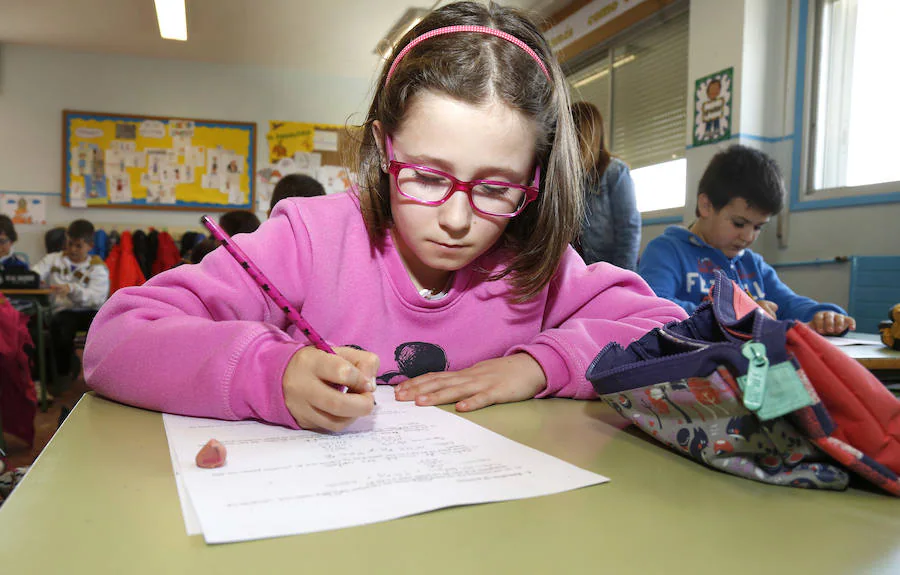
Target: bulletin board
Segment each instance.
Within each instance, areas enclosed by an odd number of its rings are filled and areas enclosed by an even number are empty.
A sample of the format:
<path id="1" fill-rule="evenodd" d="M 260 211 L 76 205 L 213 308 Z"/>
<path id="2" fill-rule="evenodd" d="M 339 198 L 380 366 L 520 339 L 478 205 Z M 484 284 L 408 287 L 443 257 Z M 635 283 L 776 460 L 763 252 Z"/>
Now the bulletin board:
<path id="1" fill-rule="evenodd" d="M 340 193 L 356 183 L 356 175 L 353 169 L 356 163 L 356 155 L 363 132 L 361 127 L 318 123 L 273 120 L 269 122 L 269 130 L 266 136 L 268 147 L 268 163 L 260 163 L 257 173 L 257 197 L 260 211 L 268 209 L 271 194 L 278 181 L 286 175 L 297 173 L 307 175 L 319 181 L 327 193 Z"/>
<path id="2" fill-rule="evenodd" d="M 222 211 L 237 209 L 253 209 L 255 188 L 256 150 L 256 123 L 251 123 L 63 110 L 62 205 L 72 207 L 141 208 L 175 210 Z"/>

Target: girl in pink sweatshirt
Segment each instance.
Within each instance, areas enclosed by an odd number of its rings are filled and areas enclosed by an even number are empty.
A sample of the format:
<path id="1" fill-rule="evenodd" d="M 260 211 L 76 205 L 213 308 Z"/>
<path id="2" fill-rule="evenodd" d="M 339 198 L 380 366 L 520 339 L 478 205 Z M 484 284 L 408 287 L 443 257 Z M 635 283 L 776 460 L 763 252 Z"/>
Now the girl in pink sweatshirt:
<path id="1" fill-rule="evenodd" d="M 374 383 L 396 384 L 396 398 L 427 406 L 454 402 L 460 412 L 533 397 L 595 397 L 584 373 L 593 357 L 610 341 L 626 345 L 654 327 L 686 316 L 678 306 L 656 297 L 639 276 L 604 263 L 587 267 L 569 245 L 581 223 L 579 160 L 564 77 L 538 27 L 512 9 L 460 1 L 435 10 L 403 38 L 383 71 L 365 123 L 359 154 L 359 188 L 338 195 L 283 200 L 257 232 L 236 236 L 235 241 L 337 351 L 335 356 L 312 347 L 281 311 L 222 248 L 197 263 L 157 275 L 141 287 L 118 290 L 95 318 L 88 337 L 84 362 L 87 381 L 96 391 L 124 403 L 172 413 L 228 419 L 257 419 L 292 427 L 338 430 L 372 410 Z M 328 383 L 348 386 L 352 393 L 342 394 Z"/>

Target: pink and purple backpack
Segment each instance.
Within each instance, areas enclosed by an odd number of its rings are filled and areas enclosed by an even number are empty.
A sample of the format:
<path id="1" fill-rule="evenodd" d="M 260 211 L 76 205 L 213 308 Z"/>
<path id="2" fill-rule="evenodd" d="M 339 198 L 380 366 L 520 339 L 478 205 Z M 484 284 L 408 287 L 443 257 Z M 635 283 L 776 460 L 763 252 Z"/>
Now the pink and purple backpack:
<path id="1" fill-rule="evenodd" d="M 690 318 L 655 329 L 625 348 L 613 343 L 606 346 L 589 366 L 587 376 L 602 399 L 653 438 L 700 463 L 731 474 L 771 484 L 824 489 L 845 489 L 849 483 L 848 469 L 893 495 L 900 495 L 900 401 L 866 369 L 801 322 L 774 320 L 724 274 L 718 271 L 710 302 L 702 305 Z"/>

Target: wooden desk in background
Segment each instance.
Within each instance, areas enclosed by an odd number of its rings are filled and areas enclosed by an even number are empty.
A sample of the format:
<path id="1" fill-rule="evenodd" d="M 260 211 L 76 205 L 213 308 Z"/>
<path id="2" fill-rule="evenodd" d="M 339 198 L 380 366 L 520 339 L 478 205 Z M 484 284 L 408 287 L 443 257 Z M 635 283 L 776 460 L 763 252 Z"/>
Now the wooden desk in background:
<path id="1" fill-rule="evenodd" d="M 884 346 L 879 336 L 874 334 L 856 333 L 851 332 L 844 337 L 867 342 L 863 345 L 856 345 L 842 346 L 840 349 L 849 356 L 855 359 L 872 372 L 886 371 L 900 371 L 900 352 Z"/>
<path id="2" fill-rule="evenodd" d="M 612 477 L 608 484 L 532 499 L 451 508 L 387 522 L 320 533 L 215 546 L 185 534 L 161 414 L 120 405 L 88 393 L 83 398 L 0 513 L 0 549 L 4 573 L 168 574 L 271 573 L 289 570 L 305 573 L 363 574 L 592 573 L 754 574 L 761 573 L 900 573 L 900 500 L 863 487 L 841 492 L 812 491 L 766 485 L 714 471 L 653 443 L 634 429 L 622 429 L 624 420 L 602 402 L 546 399 L 492 407 L 462 416 L 505 436 L 579 466 Z"/>
<path id="3" fill-rule="evenodd" d="M 51 378 L 56 375 L 51 370 L 48 374 L 47 365 L 48 354 L 44 338 L 45 329 L 49 327 L 49 321 L 52 314 L 52 308 L 50 296 L 52 292 L 49 288 L 38 288 L 36 289 L 1 289 L 0 293 L 11 299 L 28 300 L 34 302 L 37 342 L 35 342 L 37 353 L 38 375 L 42 383 L 40 400 L 41 410 L 46 411 L 48 406 L 47 389 Z"/>

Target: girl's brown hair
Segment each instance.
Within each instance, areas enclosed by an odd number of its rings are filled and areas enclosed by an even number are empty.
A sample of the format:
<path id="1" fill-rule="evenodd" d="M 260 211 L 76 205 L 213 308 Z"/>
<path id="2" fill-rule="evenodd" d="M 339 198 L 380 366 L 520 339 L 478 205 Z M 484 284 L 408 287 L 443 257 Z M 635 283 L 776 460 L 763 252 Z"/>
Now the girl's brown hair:
<path id="1" fill-rule="evenodd" d="M 369 235 L 375 241 L 383 237 L 391 224 L 389 176 L 380 169 L 381 157 L 372 126 L 377 119 L 388 134 L 397 131 L 414 96 L 425 89 L 475 106 L 497 99 L 532 120 L 537 127 L 536 154 L 541 169 L 540 196 L 509 222 L 501 240 L 512 255 L 506 267 L 488 278 L 493 281 L 509 276 L 516 301 L 525 301 L 538 294 L 552 279 L 564 250 L 578 232 L 582 214 L 581 171 L 569 106 L 568 90 L 560 68 L 538 27 L 518 11 L 492 3 L 487 6 L 473 2 L 459 2 L 436 9 L 403 37 L 384 66 L 364 125 L 358 160 L 360 202 Z M 534 50 L 548 69 L 553 80 L 549 81 L 538 65 L 524 50 L 505 40 L 485 34 L 465 32 L 436 36 L 414 47 L 400 62 L 385 87 L 385 77 L 396 55 L 413 39 L 430 30 L 456 25 L 488 26 L 515 36 Z"/>
<path id="2" fill-rule="evenodd" d="M 586 102 L 578 102 L 572 105 L 572 114 L 578 138 L 579 147 L 584 169 L 592 180 L 597 180 L 604 174 L 611 160 L 611 156 L 605 146 L 604 125 L 601 113 L 593 104 Z M 591 192 L 599 193 L 601 186 L 591 186 Z"/>

